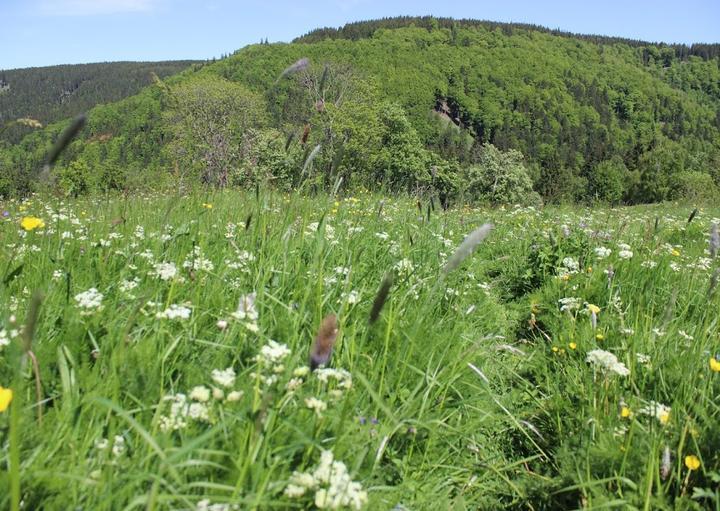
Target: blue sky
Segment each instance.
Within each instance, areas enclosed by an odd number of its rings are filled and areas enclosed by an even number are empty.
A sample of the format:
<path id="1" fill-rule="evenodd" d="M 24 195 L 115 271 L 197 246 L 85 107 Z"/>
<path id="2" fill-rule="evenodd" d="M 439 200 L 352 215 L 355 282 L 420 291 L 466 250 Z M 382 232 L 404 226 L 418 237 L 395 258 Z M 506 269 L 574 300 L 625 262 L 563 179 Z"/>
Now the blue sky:
<path id="1" fill-rule="evenodd" d="M 0 69 L 72 63 L 125 60 L 203 59 L 221 55 L 266 38 L 272 41 L 287 41 L 319 26 L 338 26 L 351 21 L 399 15 L 431 15 L 533 23 L 574 32 L 612 35 L 654 41 L 677 42 L 720 42 L 720 0 L 636 0 L 575 1 L 487 0 L 463 1 L 391 0 L 237 0 L 0 0 Z"/>

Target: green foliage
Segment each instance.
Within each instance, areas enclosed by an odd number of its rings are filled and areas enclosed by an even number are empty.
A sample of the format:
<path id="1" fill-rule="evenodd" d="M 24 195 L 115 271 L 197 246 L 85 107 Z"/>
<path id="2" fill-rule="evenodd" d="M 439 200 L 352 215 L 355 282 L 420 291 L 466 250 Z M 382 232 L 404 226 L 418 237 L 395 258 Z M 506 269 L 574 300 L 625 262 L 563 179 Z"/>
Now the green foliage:
<path id="1" fill-rule="evenodd" d="M 44 124 L 56 122 L 66 118 L 73 117 L 92 108 L 96 105 L 114 102 L 138 93 L 142 88 L 152 83 L 152 76 L 164 78 L 181 71 L 197 61 L 169 61 L 167 62 L 120 62 L 66 65 L 8 70 L 0 70 L 0 125 L 14 119 L 27 117 L 39 120 Z M 0 133 L 0 140 L 17 142 L 31 130 L 18 126 L 5 133 Z"/>
<path id="2" fill-rule="evenodd" d="M 468 167 L 464 171 L 461 182 L 464 187 L 463 193 L 467 199 L 488 201 L 492 203 L 503 203 L 518 204 L 537 203 L 539 199 L 533 191 L 533 185 L 523 161 L 523 155 L 514 149 L 503 153 L 491 144 L 485 144 L 482 149 L 479 156 L 478 162 Z"/>
<path id="3" fill-rule="evenodd" d="M 203 75 L 172 88 L 170 93 L 172 107 L 166 111 L 165 120 L 167 130 L 173 138 L 169 146 L 172 158 L 180 164 L 182 171 L 200 179 L 203 184 L 227 186 L 230 173 L 236 171 L 245 155 L 249 153 L 254 142 L 250 128 L 261 127 L 264 123 L 265 112 L 262 98 L 241 85 L 210 75 Z"/>
<path id="4" fill-rule="evenodd" d="M 672 175 L 669 185 L 670 187 L 669 198 L 673 200 L 682 200 L 694 202 L 716 201 L 720 200 L 720 191 L 709 174 L 696 171 L 685 171 Z"/>
<path id="5" fill-rule="evenodd" d="M 76 197 L 89 191 L 94 188 L 94 183 L 91 174 L 90 168 L 84 161 L 72 161 L 65 167 L 57 168 L 55 172 L 58 178 L 58 184 L 61 190 L 66 194 Z"/>
<path id="6" fill-rule="evenodd" d="M 628 192 L 631 188 L 632 178 L 623 161 L 617 157 L 613 159 L 601 162 L 597 165 L 591 175 L 590 182 L 591 187 L 590 192 L 593 199 L 612 204 L 618 204 Z"/>
<path id="7" fill-rule="evenodd" d="M 281 167 L 277 174 L 263 177 L 278 186 L 296 186 L 303 180 L 315 187 L 328 189 L 341 179 L 345 186 L 384 187 L 395 190 L 442 190 L 450 201 L 470 185 L 463 178 L 482 144 L 491 144 L 503 152 L 513 150 L 523 154 L 524 165 L 544 202 L 655 202 L 675 196 L 673 174 L 685 171 L 706 173 L 720 184 L 720 101 L 717 45 L 667 46 L 628 40 L 567 34 L 526 25 L 428 18 L 396 18 L 349 25 L 339 30 L 321 30 L 290 44 L 264 44 L 247 46 L 229 57 L 203 67 L 194 66 L 164 82 L 159 79 L 136 96 L 92 109 L 81 144 L 74 144 L 63 157 L 62 165 L 78 158 L 94 168 L 109 166 L 170 172 L 213 184 L 235 183 L 248 185 L 258 178 L 247 159 L 259 159 L 253 140 L 266 128 L 291 139 L 286 150 L 296 155 L 288 160 L 276 152 L 276 144 L 264 145 Z M 26 194 L 58 129 L 53 124 L 41 132 L 28 134 L 16 148 L 0 147 L 0 153 L 9 153 L 17 174 L 9 188 Z M 215 104 L 217 112 L 246 107 L 259 116 L 256 123 L 219 116 L 201 130 L 192 125 L 200 83 L 208 85 L 206 102 Z M 232 106 L 210 98 L 227 90 Z M 287 68 L 300 61 L 306 63 L 284 74 Z"/>

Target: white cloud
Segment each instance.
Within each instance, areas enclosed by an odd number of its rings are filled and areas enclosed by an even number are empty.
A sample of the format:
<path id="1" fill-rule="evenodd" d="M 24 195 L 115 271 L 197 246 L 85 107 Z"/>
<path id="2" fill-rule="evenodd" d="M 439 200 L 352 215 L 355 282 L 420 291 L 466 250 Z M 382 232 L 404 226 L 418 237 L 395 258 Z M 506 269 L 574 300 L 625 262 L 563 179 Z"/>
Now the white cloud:
<path id="1" fill-rule="evenodd" d="M 42 0 L 39 5 L 40 13 L 48 15 L 83 16 L 102 15 L 135 12 L 145 12 L 153 10 L 156 6 L 158 0 Z"/>

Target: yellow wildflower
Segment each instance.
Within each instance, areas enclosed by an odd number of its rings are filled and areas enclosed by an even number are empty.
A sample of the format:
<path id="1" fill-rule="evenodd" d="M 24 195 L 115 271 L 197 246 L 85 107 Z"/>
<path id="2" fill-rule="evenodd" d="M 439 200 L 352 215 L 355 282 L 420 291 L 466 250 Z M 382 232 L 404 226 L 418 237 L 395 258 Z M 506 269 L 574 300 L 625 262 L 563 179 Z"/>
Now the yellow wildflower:
<path id="1" fill-rule="evenodd" d="M 700 466 L 701 465 L 700 461 L 698 457 L 694 455 L 689 455 L 685 457 L 684 462 L 686 467 L 690 470 L 697 470 Z"/>
<path id="2" fill-rule="evenodd" d="M 568 345 L 568 346 L 571 350 L 575 350 L 577 348 L 577 344 L 574 342 L 570 342 Z"/>
<path id="3" fill-rule="evenodd" d="M 22 217 L 21 223 L 21 227 L 26 231 L 30 231 L 34 230 L 38 228 L 44 228 L 45 224 L 43 220 L 39 218 L 30 216 Z"/>
<path id="4" fill-rule="evenodd" d="M 715 357 L 711 357 L 710 360 L 710 367 L 711 371 L 716 372 L 720 372 L 720 361 L 718 361 Z"/>
<path id="5" fill-rule="evenodd" d="M 7 389 L 0 386 L 0 412 L 4 412 L 9 406 L 11 402 L 13 397 L 13 393 L 11 389 Z"/>
<path id="6" fill-rule="evenodd" d="M 670 412 L 668 411 L 661 411 L 658 417 L 659 422 L 663 425 L 669 424 L 668 423 L 670 419 Z"/>
<path id="7" fill-rule="evenodd" d="M 624 405 L 621 408 L 620 412 L 620 416 L 623 418 L 629 418 L 632 414 L 632 413 L 629 407 Z"/>
<path id="8" fill-rule="evenodd" d="M 210 203 L 203 203 L 202 206 L 203 207 L 207 209 L 212 209 L 213 207 L 214 206 Z"/>
<path id="9" fill-rule="evenodd" d="M 597 314 L 600 312 L 600 308 L 596 305 L 592 304 L 588 304 L 587 307 L 587 309 L 591 312 L 595 312 L 593 313 Z"/>
<path id="10" fill-rule="evenodd" d="M 601 333 L 597 333 L 596 336 L 596 340 L 601 341 L 605 339 L 605 336 Z"/>
<path id="11" fill-rule="evenodd" d="M 673 249 L 671 253 L 671 254 L 673 254 L 671 255 L 676 257 L 680 255 L 680 253 L 677 249 Z"/>

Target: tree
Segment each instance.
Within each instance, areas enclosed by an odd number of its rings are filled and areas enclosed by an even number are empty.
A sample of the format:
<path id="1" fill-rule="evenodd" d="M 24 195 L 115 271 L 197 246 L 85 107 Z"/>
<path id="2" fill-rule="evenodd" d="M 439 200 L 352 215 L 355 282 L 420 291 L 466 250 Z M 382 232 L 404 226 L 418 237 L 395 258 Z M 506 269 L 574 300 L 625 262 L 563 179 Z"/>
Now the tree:
<path id="1" fill-rule="evenodd" d="M 533 192 L 531 179 L 524 163 L 524 157 L 519 151 L 513 150 L 502 152 L 490 143 L 483 146 L 477 163 L 466 168 L 463 177 L 463 186 L 466 197 L 472 200 L 485 200 L 495 203 L 524 203 L 537 201 L 537 195 Z"/>
<path id="2" fill-rule="evenodd" d="M 202 76 L 173 88 L 171 93 L 173 106 L 165 116 L 166 123 L 173 139 L 169 147 L 172 155 L 186 170 L 198 174 L 203 183 L 218 186 L 227 186 L 230 172 L 240 166 L 240 162 L 248 148 L 243 142 L 244 137 L 249 134 L 250 128 L 259 127 L 265 124 L 265 109 L 262 98 L 241 85 L 214 76 Z"/>

